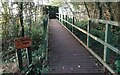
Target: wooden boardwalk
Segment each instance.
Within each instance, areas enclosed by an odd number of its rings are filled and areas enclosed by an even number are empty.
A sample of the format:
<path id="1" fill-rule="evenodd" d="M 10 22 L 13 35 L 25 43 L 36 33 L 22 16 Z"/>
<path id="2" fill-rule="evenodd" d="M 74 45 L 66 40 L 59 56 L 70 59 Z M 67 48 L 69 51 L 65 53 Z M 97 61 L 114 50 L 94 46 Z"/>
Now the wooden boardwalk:
<path id="1" fill-rule="evenodd" d="M 49 61 L 50 71 L 48 72 L 53 73 L 88 73 L 88 74 L 89 75 L 89 73 L 99 73 L 103 73 L 102 69 L 96 64 L 95 60 L 89 53 L 86 48 L 81 45 L 65 28 L 56 20 L 55 19 L 51 19 L 49 22 Z"/>

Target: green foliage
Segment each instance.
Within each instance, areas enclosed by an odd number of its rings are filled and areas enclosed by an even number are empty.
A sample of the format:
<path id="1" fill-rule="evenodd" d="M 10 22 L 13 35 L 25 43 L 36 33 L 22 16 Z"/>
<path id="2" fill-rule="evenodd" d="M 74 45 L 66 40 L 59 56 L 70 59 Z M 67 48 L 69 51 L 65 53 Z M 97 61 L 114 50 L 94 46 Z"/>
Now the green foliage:
<path id="1" fill-rule="evenodd" d="M 33 57 L 34 59 L 32 60 L 35 60 L 34 62 L 35 64 L 36 59 L 38 61 L 39 60 L 40 62 L 40 59 L 44 57 L 45 50 L 44 45 L 39 45 L 39 47 L 37 51 L 36 49 L 33 53 Z"/>
<path id="2" fill-rule="evenodd" d="M 99 30 L 92 28 L 90 29 L 92 30 L 90 30 L 93 35 L 103 40 L 104 40 L 105 35 L 104 32 L 104 31 Z"/>
<path id="3" fill-rule="evenodd" d="M 72 30 L 72 26 L 68 24 L 67 23 L 67 28 L 71 30 Z M 72 23 L 72 18 L 68 18 L 68 22 Z"/>
<path id="4" fill-rule="evenodd" d="M 24 29 L 25 36 L 29 36 L 32 40 L 32 48 L 33 64 L 35 63 L 35 64 L 39 65 L 43 65 L 41 64 L 36 63 L 41 61 L 42 60 L 38 58 L 43 58 L 45 57 L 46 45 L 45 41 L 45 37 L 43 33 L 44 33 L 42 21 L 41 16 L 42 18 L 42 11 L 39 10 L 43 8 L 40 6 L 35 6 L 34 3 L 28 2 L 30 3 L 23 3 L 23 8 L 25 9 L 21 12 L 24 12 L 24 17 L 23 21 Z M 9 2 L 3 2 L 2 5 L 3 10 L 4 10 L 1 14 L 1 19 L 5 22 L 0 23 L 2 24 L 2 33 L 0 34 L 2 37 L 2 52 L 1 51 L 0 53 L 2 53 L 2 59 L 3 58 L 2 60 L 7 63 L 14 62 L 16 62 L 16 49 L 14 45 L 14 39 L 17 38 L 21 37 L 22 28 L 21 27 L 20 15 L 19 14 L 21 11 L 19 7 L 20 5 L 21 4 L 16 2 L 17 7 L 14 8 L 19 13 L 14 14 L 13 8 L 11 8 L 9 10 L 8 3 Z M 25 49 L 22 49 L 23 65 L 27 64 L 25 63 L 27 62 L 23 62 L 26 61 L 27 54 Z M 15 4 L 9 3 L 12 5 L 10 5 L 11 7 Z M 45 18 L 48 16 L 44 17 Z M 38 61 L 36 60 L 39 59 Z M 34 15 L 35 14 L 37 15 Z"/>
<path id="5" fill-rule="evenodd" d="M 116 60 L 115 63 L 116 67 L 116 71 L 119 72 L 120 72 L 120 60 Z"/>
<path id="6" fill-rule="evenodd" d="M 112 34 L 112 41 L 111 39 L 112 45 L 113 45 L 118 48 L 120 49 L 120 37 L 119 39 L 120 35 L 120 31 L 116 31 L 116 32 Z"/>
<path id="7" fill-rule="evenodd" d="M 70 2 L 73 6 L 74 8 L 79 9 L 80 9 L 79 5 L 82 3 L 78 2 Z"/>
<path id="8" fill-rule="evenodd" d="M 33 28 L 32 27 L 31 32 L 32 44 L 32 49 L 37 50 L 38 50 L 39 46 L 42 42 L 42 39 L 43 35 L 42 37 L 43 31 L 41 29 Z"/>
<path id="9" fill-rule="evenodd" d="M 72 23 L 72 18 L 68 18 L 68 22 Z"/>
<path id="10" fill-rule="evenodd" d="M 87 26 L 88 22 L 89 21 L 83 20 L 78 22 L 74 25 L 76 25 L 81 28 L 85 30 L 87 30 Z"/>

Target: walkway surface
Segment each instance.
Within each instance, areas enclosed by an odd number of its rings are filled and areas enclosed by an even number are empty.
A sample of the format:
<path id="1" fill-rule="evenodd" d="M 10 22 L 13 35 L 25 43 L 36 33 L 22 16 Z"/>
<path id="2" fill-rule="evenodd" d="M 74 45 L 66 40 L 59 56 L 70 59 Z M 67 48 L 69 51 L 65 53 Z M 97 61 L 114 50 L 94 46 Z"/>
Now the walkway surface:
<path id="1" fill-rule="evenodd" d="M 50 73 L 102 73 L 102 71 L 100 67 L 96 64 L 95 60 L 89 53 L 86 48 L 85 48 L 70 34 L 57 20 L 53 19 L 52 18 L 49 22 L 49 33 L 50 31 L 49 36 L 49 62 L 50 60 L 49 64 L 51 71 L 50 69 Z"/>

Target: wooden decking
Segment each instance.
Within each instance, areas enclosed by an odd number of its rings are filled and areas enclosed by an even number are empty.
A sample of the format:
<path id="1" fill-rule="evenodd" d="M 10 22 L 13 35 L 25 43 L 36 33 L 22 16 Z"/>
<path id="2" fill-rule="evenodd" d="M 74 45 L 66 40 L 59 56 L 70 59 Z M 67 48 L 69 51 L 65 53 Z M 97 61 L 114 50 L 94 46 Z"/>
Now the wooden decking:
<path id="1" fill-rule="evenodd" d="M 98 74 L 103 73 L 103 72 L 100 66 L 97 65 L 94 58 L 90 55 L 86 48 L 81 45 L 65 28 L 55 19 L 51 19 L 49 22 L 49 65 L 50 69 L 49 73 L 88 73 L 88 74 L 89 75 L 89 73 L 98 73 Z"/>

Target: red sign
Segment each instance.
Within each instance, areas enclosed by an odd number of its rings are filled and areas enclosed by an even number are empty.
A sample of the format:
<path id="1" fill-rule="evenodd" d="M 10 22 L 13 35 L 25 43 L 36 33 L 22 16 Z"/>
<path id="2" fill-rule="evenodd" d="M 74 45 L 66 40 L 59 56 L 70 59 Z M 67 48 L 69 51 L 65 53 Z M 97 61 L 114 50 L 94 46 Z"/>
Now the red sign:
<path id="1" fill-rule="evenodd" d="M 15 41 L 15 47 L 18 49 L 26 48 L 31 46 L 32 42 L 30 38 L 28 37 L 19 37 L 21 38 L 16 38 Z"/>

